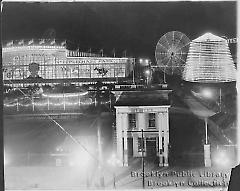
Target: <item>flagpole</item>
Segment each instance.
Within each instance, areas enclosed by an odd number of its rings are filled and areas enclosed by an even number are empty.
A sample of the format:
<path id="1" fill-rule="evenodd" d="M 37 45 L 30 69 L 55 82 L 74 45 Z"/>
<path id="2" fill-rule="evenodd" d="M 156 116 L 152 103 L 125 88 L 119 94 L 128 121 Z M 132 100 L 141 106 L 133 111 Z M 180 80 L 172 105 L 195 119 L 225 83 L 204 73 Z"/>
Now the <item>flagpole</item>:
<path id="1" fill-rule="evenodd" d="M 123 57 L 127 57 L 126 54 L 127 51 L 125 49 L 123 52 Z"/>
<path id="2" fill-rule="evenodd" d="M 115 47 L 112 51 L 113 55 L 113 57 L 117 56 L 115 54 Z"/>

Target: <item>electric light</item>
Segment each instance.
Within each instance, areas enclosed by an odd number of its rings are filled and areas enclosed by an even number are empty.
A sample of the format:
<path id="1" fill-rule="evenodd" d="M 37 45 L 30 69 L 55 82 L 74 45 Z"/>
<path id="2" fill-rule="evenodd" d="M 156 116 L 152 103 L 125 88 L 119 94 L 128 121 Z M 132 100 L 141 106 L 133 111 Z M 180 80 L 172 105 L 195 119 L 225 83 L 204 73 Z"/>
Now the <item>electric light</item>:
<path id="1" fill-rule="evenodd" d="M 5 103 L 4 106 L 5 107 L 14 107 L 18 105 L 19 106 L 25 107 L 29 107 L 33 105 L 35 106 L 39 106 L 39 107 L 48 105 L 51 106 L 60 106 L 65 104 L 66 105 L 72 106 L 75 105 L 90 105 L 96 103 L 91 100 L 90 101 L 82 102 L 76 101 L 78 102 L 66 102 L 68 101 L 64 102 L 57 103 L 51 102 L 35 102 L 27 104 L 23 104 L 18 102 L 18 103 L 9 104 Z M 100 102 L 101 105 L 102 103 L 102 105 L 110 103 L 110 101 L 106 101 L 104 102 Z"/>
<path id="2" fill-rule="evenodd" d="M 207 33 L 194 40 L 190 43 L 190 47 L 186 63 L 183 74 L 183 79 L 187 81 L 193 82 L 212 83 L 225 82 L 229 82 L 236 81 L 236 69 L 229 49 L 227 40 L 223 38 L 217 36 L 210 33 Z"/>
<path id="3" fill-rule="evenodd" d="M 83 96 L 88 94 L 87 90 L 86 92 L 80 93 L 68 93 L 54 94 L 42 94 L 43 97 L 54 98 L 61 98 L 65 97 L 66 98 L 70 98 L 74 97 Z"/>
<path id="4" fill-rule="evenodd" d="M 42 45 L 44 46 L 38 45 L 27 45 L 23 46 L 19 46 L 3 47 L 2 51 L 3 49 L 3 52 L 10 51 L 19 51 L 19 49 L 23 49 L 21 50 L 28 49 L 44 49 L 42 50 L 46 49 L 44 50 L 53 49 L 65 49 L 65 47 L 63 46 L 46 46 Z"/>
<path id="5" fill-rule="evenodd" d="M 59 147 L 57 147 L 56 150 L 58 152 L 63 152 L 63 148 Z"/>
<path id="6" fill-rule="evenodd" d="M 208 88 L 205 88 L 201 90 L 201 93 L 203 97 L 209 99 L 213 98 L 213 91 L 212 90 Z"/>
<path id="7" fill-rule="evenodd" d="M 9 164 L 9 160 L 7 156 L 6 155 L 5 148 L 4 150 L 4 166 L 8 165 Z"/>
<path id="8" fill-rule="evenodd" d="M 148 70 L 145 70 L 145 74 L 148 76 L 149 76 L 151 72 L 150 72 L 149 68 Z"/>

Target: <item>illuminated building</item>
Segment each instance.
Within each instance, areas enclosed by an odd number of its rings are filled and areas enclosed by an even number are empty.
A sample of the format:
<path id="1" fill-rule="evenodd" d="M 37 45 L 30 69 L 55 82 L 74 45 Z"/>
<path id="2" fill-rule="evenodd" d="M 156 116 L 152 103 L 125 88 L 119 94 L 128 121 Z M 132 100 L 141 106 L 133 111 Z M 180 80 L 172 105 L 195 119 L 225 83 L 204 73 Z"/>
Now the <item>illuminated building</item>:
<path id="1" fill-rule="evenodd" d="M 229 82 L 236 81 L 236 69 L 229 49 L 227 40 L 223 38 L 217 36 L 210 33 L 207 33 L 194 40 L 190 43 L 190 47 L 189 52 L 187 58 L 186 65 L 183 74 L 183 79 L 187 81 L 194 82 L 208 83 Z"/>
<path id="2" fill-rule="evenodd" d="M 169 164 L 168 160 L 169 136 L 169 112 L 170 102 L 167 94 L 172 91 L 167 89 L 157 90 L 151 90 L 147 91 L 136 90 L 125 91 L 120 89 L 119 90 L 115 89 L 115 93 L 117 101 L 115 105 L 116 113 L 116 135 L 115 140 L 116 152 L 116 156 L 123 166 L 128 166 L 130 162 L 128 162 L 131 157 L 142 157 L 142 155 L 147 158 L 150 157 L 152 160 L 159 161 L 159 166 L 168 166 Z"/>
<path id="3" fill-rule="evenodd" d="M 18 86 L 27 86 L 33 84 L 47 84 L 70 83 L 74 84 L 95 82 L 100 80 L 106 82 L 115 82 L 119 80 L 126 79 L 132 71 L 134 59 L 124 57 L 120 58 L 110 57 L 103 57 L 103 54 L 97 54 L 85 52 L 67 50 L 65 46 L 66 42 L 57 42 L 54 40 L 40 39 L 42 40 L 18 41 L 12 41 L 3 46 L 3 79 L 5 85 Z"/>

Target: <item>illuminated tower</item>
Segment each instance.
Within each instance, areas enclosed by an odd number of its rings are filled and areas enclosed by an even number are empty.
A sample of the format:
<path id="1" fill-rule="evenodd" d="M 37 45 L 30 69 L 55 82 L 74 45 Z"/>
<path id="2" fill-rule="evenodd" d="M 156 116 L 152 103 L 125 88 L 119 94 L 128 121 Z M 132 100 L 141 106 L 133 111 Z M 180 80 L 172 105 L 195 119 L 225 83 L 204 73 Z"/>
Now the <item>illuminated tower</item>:
<path id="1" fill-rule="evenodd" d="M 236 81 L 236 70 L 228 45 L 227 40 L 223 38 L 217 36 L 210 33 L 207 33 L 194 40 L 190 43 L 190 47 L 186 63 L 183 74 L 183 79 L 187 81 L 193 82 L 208 83 L 229 82 Z"/>

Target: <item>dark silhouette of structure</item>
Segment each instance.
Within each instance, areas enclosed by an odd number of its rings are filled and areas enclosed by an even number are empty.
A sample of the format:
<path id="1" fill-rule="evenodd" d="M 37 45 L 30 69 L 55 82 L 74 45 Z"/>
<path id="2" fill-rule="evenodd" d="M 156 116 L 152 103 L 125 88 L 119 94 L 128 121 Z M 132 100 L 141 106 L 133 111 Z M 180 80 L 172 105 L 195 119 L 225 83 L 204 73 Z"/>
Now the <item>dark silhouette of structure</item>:
<path id="1" fill-rule="evenodd" d="M 228 191 L 239 191 L 240 189 L 240 165 L 236 166 L 236 167 L 232 169 L 231 174 L 230 180 L 229 182 Z"/>

